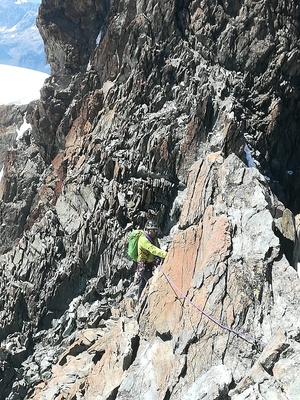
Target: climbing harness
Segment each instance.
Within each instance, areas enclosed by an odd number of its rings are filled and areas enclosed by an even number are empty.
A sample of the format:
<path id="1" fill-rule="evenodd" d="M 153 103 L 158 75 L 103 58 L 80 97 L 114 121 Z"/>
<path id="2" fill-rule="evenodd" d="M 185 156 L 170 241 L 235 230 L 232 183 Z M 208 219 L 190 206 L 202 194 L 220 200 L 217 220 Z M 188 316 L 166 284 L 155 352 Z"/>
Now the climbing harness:
<path id="1" fill-rule="evenodd" d="M 223 329 L 235 334 L 236 335 L 246 340 L 264 345 L 266 345 L 266 343 L 260 340 L 249 335 L 226 326 L 222 324 L 196 305 L 192 300 L 183 293 L 171 279 L 165 272 L 159 264 L 158 267 L 169 283 L 175 293 L 176 293 L 175 290 L 186 300 L 195 308 L 214 323 Z M 179 299 L 178 295 L 175 297 Z M 182 306 L 184 305 L 180 302 Z"/>

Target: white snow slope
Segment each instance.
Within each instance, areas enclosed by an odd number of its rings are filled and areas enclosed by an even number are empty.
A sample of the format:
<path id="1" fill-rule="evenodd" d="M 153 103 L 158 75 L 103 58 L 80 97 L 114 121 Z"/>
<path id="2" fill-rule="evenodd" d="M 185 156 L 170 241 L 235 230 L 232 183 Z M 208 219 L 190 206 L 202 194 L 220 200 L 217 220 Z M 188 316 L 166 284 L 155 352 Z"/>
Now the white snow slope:
<path id="1" fill-rule="evenodd" d="M 0 64 L 0 104 L 28 104 L 29 102 L 40 98 L 40 90 L 45 80 L 49 75 L 45 73 L 33 70 L 13 66 L 3 65 Z"/>

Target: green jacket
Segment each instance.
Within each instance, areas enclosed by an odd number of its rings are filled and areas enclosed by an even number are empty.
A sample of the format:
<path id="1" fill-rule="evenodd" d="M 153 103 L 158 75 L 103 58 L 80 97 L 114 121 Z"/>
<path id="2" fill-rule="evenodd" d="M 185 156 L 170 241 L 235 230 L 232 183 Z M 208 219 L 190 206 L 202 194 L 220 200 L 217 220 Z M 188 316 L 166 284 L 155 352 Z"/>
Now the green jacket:
<path id="1" fill-rule="evenodd" d="M 138 243 L 138 257 L 137 261 L 140 262 L 140 261 L 149 262 L 149 263 L 154 261 L 154 257 L 157 256 L 161 258 L 165 258 L 167 254 L 167 252 L 163 250 L 160 249 L 158 239 L 156 238 L 153 239 L 154 244 L 151 243 L 143 233 L 139 238 Z"/>

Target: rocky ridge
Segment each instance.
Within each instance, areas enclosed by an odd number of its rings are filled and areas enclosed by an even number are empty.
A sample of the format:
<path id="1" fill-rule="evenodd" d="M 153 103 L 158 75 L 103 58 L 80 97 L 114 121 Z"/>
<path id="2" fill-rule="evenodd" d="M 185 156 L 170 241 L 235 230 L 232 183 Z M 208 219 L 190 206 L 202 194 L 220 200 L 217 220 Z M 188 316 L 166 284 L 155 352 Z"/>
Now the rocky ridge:
<path id="1" fill-rule="evenodd" d="M 176 1 L 173 5 L 162 1 L 137 1 L 87 2 L 42 0 L 37 23 L 45 42 L 46 53 L 53 72 L 41 91 L 41 99 L 28 105 L 25 115 L 31 127 L 7 154 L 1 186 L 1 239 L 0 352 L 2 399 L 160 399 L 299 399 L 299 300 L 297 215 L 299 211 L 298 180 L 298 64 L 299 40 L 298 5 L 279 1 L 256 2 Z M 158 267 L 137 311 L 135 305 L 134 265 L 124 256 L 127 231 L 142 225 L 149 216 L 155 216 L 162 227 L 162 243 L 169 255 L 162 267 Z"/>

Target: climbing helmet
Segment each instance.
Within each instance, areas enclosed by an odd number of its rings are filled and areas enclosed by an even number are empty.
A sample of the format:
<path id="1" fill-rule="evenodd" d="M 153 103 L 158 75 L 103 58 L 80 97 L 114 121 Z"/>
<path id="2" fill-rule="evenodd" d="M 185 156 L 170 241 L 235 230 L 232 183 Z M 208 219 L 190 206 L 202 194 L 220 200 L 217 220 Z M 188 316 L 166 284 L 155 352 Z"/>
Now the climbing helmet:
<path id="1" fill-rule="evenodd" d="M 153 220 L 148 220 L 145 225 L 145 230 L 153 230 L 157 231 L 158 230 L 158 226 L 156 222 Z"/>

